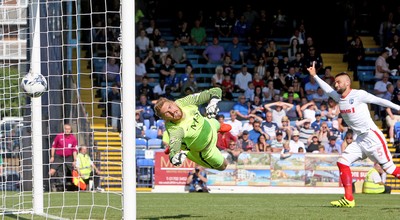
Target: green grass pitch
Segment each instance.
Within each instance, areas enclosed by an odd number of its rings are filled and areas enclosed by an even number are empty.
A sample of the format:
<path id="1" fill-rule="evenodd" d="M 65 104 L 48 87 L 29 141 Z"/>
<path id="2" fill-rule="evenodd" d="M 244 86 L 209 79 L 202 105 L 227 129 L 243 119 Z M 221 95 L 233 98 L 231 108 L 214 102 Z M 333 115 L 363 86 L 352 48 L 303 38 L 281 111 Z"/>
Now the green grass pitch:
<path id="1" fill-rule="evenodd" d="M 331 207 L 329 202 L 340 198 L 342 195 L 326 194 L 229 194 L 197 193 L 137 193 L 136 200 L 137 219 L 147 219 L 151 220 L 162 219 L 253 219 L 334 219 L 338 220 L 345 219 L 397 219 L 400 212 L 400 195 L 393 194 L 389 195 L 376 195 L 356 194 L 356 208 L 339 208 Z M 51 215 L 69 219 L 122 219 L 122 202 L 120 194 L 108 193 L 56 193 L 45 195 L 45 212 Z M 20 215 L 3 215 L 4 219 L 47 219 L 44 217 L 22 214 Z M 5 205 L 17 208 L 16 199 L 21 197 L 2 198 L 1 208 Z M 25 207 L 29 208 L 32 203 L 25 203 Z M 133 203 L 131 207 L 125 208 L 135 208 Z M 51 208 L 46 208 L 51 204 Z"/>

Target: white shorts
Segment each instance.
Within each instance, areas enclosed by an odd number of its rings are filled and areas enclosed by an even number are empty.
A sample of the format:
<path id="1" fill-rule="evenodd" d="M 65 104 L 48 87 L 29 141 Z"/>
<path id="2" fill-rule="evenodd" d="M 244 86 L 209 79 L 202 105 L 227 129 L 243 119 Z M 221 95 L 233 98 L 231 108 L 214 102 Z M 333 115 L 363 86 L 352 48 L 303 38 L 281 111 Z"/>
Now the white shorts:
<path id="1" fill-rule="evenodd" d="M 374 130 L 370 129 L 369 132 L 362 134 L 358 135 L 356 140 L 346 147 L 345 151 L 342 154 L 338 161 L 343 164 L 349 166 L 354 162 L 358 160 L 366 159 L 367 157 L 373 161 L 373 162 L 377 162 L 383 166 L 383 170 L 393 165 L 392 156 L 389 150 L 387 145 L 386 140 L 381 130 Z"/>

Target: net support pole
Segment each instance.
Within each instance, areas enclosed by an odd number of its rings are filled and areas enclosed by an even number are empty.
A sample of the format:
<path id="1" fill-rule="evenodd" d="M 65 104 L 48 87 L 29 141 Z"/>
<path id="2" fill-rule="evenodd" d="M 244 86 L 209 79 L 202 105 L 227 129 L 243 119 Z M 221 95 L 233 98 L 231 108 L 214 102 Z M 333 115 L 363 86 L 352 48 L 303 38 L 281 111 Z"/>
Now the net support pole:
<path id="1" fill-rule="evenodd" d="M 43 164 L 42 155 L 43 151 L 42 146 L 42 124 L 41 97 L 31 98 L 31 112 L 32 134 L 32 151 L 33 161 L 32 165 L 33 173 L 33 212 L 36 214 L 43 214 Z M 32 5 L 32 26 L 34 31 L 32 36 L 31 67 L 31 72 L 41 74 L 40 31 L 40 0 L 35 0 Z"/>
<path id="2" fill-rule="evenodd" d="M 135 130 L 135 76 L 134 72 L 135 68 L 135 38 L 134 40 L 135 32 L 135 19 L 132 15 L 135 10 L 134 1 L 130 0 L 121 0 L 121 30 L 122 34 L 121 47 L 122 61 L 121 59 L 122 71 L 121 83 L 122 87 L 122 133 L 123 131 L 122 140 L 122 159 L 123 164 L 122 171 L 123 209 L 123 219 L 136 219 L 136 183 L 135 144 L 135 132 L 131 132 Z"/>

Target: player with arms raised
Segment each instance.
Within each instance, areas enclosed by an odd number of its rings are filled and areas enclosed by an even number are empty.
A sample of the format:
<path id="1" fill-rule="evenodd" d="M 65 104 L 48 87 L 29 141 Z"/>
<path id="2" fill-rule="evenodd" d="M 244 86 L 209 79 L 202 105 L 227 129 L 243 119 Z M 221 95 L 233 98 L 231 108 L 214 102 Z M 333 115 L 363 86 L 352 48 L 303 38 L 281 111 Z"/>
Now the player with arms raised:
<path id="1" fill-rule="evenodd" d="M 170 161 L 174 166 L 178 166 L 182 164 L 186 157 L 198 164 L 204 167 L 215 169 L 220 171 L 225 170 L 228 163 L 216 146 L 218 136 L 217 134 L 220 124 L 215 118 L 219 110 L 217 104 L 220 100 L 222 93 L 221 88 L 213 88 L 195 94 L 189 95 L 174 102 L 165 98 L 158 99 L 154 107 L 156 115 L 165 120 L 167 140 L 169 139 L 169 155 Z M 197 107 L 208 102 L 206 109 L 207 118 L 202 116 Z"/>
<path id="2" fill-rule="evenodd" d="M 364 159 L 368 157 L 373 161 L 380 164 L 387 174 L 391 174 L 400 179 L 400 167 L 396 167 L 393 162 L 392 157 L 383 134 L 373 121 L 370 115 L 368 104 L 374 104 L 398 110 L 400 110 L 400 106 L 389 101 L 375 96 L 363 90 L 352 89 L 350 77 L 347 73 L 340 73 L 335 76 L 334 89 L 320 78 L 316 75 L 315 62 L 308 70 L 311 76 L 315 78 L 317 82 L 327 95 L 333 98 L 339 105 L 340 112 L 344 120 L 351 129 L 356 133 L 357 137 L 345 150 L 341 155 L 337 162 L 340 173 L 340 177 L 344 188 L 345 194 L 343 198 L 339 200 L 330 202 L 332 206 L 341 207 L 355 207 L 355 201 L 352 192 L 352 176 L 350 166 L 355 161 Z"/>

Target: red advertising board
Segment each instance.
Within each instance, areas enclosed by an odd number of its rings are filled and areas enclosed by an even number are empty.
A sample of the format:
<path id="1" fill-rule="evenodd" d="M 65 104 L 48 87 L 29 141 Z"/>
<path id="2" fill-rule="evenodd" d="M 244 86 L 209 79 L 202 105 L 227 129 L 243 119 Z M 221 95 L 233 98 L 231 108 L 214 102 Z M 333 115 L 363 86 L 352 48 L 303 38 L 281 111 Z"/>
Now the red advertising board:
<path id="1" fill-rule="evenodd" d="M 195 163 L 190 160 L 185 160 L 183 164 L 179 167 L 175 167 L 171 164 L 169 160 L 169 156 L 167 155 L 162 152 L 156 152 L 155 157 L 155 184 L 158 185 L 186 185 L 186 180 L 188 176 L 188 173 L 194 169 L 195 165 Z"/>

